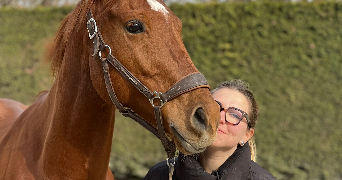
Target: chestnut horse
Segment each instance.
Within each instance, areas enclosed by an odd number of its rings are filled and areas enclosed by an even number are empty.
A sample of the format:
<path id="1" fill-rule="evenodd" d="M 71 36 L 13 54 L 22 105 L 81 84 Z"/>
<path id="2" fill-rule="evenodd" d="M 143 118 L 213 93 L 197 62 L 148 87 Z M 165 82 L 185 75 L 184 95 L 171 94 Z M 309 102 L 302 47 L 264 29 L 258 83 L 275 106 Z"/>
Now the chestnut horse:
<path id="1" fill-rule="evenodd" d="M 171 139 L 179 150 L 186 154 L 191 154 L 201 152 L 215 139 L 219 116 L 218 106 L 211 96 L 202 78 L 193 64 L 183 44 L 181 36 L 181 22 L 161 0 L 90 0 L 79 2 L 75 8 L 63 21 L 57 33 L 52 51 L 52 68 L 55 76 L 54 82 L 49 92 L 44 93 L 30 106 L 24 112 L 25 106 L 10 118 L 0 119 L 0 179 L 114 179 L 108 167 L 115 118 L 115 109 L 118 108 L 121 112 L 127 110 L 129 114 L 135 113 L 135 117 L 146 120 L 141 124 L 156 129 L 165 133 L 164 139 Z M 16 108 L 7 104 L 7 112 Z M 12 103 L 19 108 L 20 104 Z"/>
<path id="2" fill-rule="evenodd" d="M 1 139 L 6 132 L 10 129 L 15 121 L 20 115 L 20 114 L 28 107 L 18 102 L 8 99 L 0 99 L 0 141 L 1 143 Z"/>

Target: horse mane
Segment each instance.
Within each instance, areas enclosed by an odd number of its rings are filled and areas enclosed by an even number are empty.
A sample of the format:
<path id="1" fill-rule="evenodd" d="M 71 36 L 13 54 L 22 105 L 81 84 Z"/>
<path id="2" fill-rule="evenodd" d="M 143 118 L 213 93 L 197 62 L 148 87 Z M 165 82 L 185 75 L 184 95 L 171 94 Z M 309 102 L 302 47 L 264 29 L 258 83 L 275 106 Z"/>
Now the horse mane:
<path id="1" fill-rule="evenodd" d="M 65 17 L 61 23 L 61 24 L 56 34 L 52 48 L 49 49 L 48 55 L 48 59 L 51 59 L 51 66 L 52 74 L 54 77 L 56 76 L 65 56 L 66 48 L 73 43 L 74 39 L 74 38 L 73 34 L 79 31 L 83 24 L 81 22 L 85 21 L 86 17 L 87 10 L 88 10 L 95 0 L 89 1 L 85 0 L 81 0 L 76 6 L 72 11 L 72 12 Z"/>
<path id="2" fill-rule="evenodd" d="M 39 91 L 38 95 L 37 95 L 35 100 L 37 100 L 43 96 L 49 93 L 49 91 L 48 90 L 44 90 L 40 92 Z"/>
<path id="3" fill-rule="evenodd" d="M 68 46 L 73 47 L 72 44 L 75 40 L 75 34 L 81 30 L 84 31 L 86 28 L 86 17 L 87 13 L 91 8 L 96 1 L 101 1 L 98 3 L 104 3 L 101 7 L 101 12 L 97 16 L 98 18 L 110 10 L 115 1 L 111 0 L 81 0 L 72 11 L 72 12 L 63 19 L 54 39 L 54 42 L 52 47 L 47 54 L 48 59 L 51 59 L 51 68 L 53 77 L 57 77 L 56 76 L 65 56 L 66 49 Z"/>

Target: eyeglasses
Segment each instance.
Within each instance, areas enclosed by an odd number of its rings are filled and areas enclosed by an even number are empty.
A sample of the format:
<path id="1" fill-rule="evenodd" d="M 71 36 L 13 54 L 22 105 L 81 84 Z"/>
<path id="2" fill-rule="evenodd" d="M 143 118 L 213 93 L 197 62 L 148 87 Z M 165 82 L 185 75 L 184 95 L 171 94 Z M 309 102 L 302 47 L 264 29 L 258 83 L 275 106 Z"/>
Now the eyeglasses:
<path id="1" fill-rule="evenodd" d="M 222 108 L 222 104 L 220 102 L 216 101 L 220 106 L 220 112 L 223 111 L 225 112 L 225 121 L 230 124 L 234 125 L 238 125 L 242 120 L 245 117 L 247 121 L 249 127 L 250 125 L 250 121 L 247 113 L 239 109 L 234 107 L 230 107 L 227 109 Z"/>

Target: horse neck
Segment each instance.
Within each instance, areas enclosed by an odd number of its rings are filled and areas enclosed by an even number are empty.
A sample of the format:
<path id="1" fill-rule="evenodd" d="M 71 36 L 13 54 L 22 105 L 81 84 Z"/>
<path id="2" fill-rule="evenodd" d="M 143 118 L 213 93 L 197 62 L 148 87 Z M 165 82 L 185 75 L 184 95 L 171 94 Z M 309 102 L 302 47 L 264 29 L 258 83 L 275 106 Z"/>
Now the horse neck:
<path id="1" fill-rule="evenodd" d="M 44 171 L 49 170 L 58 177 L 61 170 L 64 173 L 70 173 L 69 177 L 77 171 L 84 174 L 84 179 L 101 179 L 99 176 L 106 174 L 108 167 L 114 124 L 114 107 L 105 103 L 96 92 L 91 82 L 89 71 L 89 65 L 80 63 L 88 62 L 88 60 L 71 58 L 73 61 L 64 60 L 55 82 L 47 98 L 48 106 L 52 108 L 49 115 L 50 122 L 45 142 L 44 141 L 43 159 Z M 72 64 L 81 64 L 78 67 Z M 80 177 L 79 173 L 76 178 Z"/>

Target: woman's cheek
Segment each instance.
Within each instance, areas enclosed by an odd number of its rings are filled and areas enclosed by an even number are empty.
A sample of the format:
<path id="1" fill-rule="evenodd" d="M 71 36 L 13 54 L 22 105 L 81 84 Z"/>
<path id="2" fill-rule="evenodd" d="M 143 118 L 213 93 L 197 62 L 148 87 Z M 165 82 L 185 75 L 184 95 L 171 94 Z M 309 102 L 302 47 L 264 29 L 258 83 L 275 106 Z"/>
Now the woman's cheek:
<path id="1" fill-rule="evenodd" d="M 229 134 L 230 134 L 235 136 L 239 131 L 239 127 L 237 126 L 231 125 L 230 124 L 227 128 Z"/>

